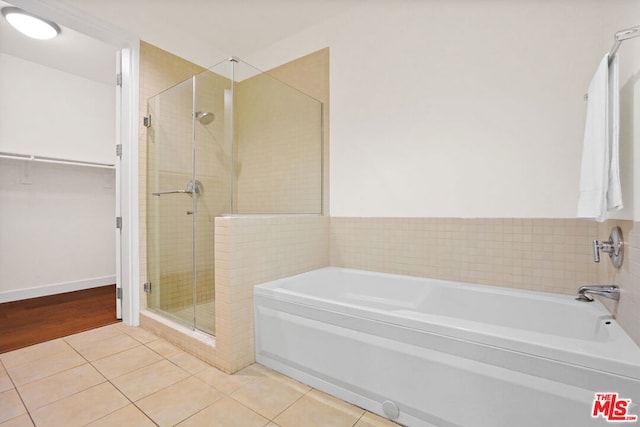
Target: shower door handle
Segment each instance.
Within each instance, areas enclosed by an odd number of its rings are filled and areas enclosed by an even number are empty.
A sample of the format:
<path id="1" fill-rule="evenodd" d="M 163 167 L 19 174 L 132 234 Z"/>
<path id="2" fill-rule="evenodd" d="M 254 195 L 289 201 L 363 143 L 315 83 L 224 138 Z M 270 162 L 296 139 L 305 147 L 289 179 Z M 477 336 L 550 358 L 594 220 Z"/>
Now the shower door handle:
<path id="1" fill-rule="evenodd" d="M 196 196 L 200 196 L 203 192 L 203 187 L 201 182 L 197 180 L 194 180 L 189 182 L 184 190 L 173 190 L 157 192 L 150 193 L 155 196 L 159 196 L 167 194 L 177 194 L 181 193 L 184 194 L 188 194 L 193 197 L 194 192 Z"/>
<path id="2" fill-rule="evenodd" d="M 191 194 L 194 192 L 187 190 L 169 190 L 171 191 L 156 192 L 152 193 L 152 195 L 157 196 L 159 196 L 167 194 L 173 194 L 182 193 Z"/>

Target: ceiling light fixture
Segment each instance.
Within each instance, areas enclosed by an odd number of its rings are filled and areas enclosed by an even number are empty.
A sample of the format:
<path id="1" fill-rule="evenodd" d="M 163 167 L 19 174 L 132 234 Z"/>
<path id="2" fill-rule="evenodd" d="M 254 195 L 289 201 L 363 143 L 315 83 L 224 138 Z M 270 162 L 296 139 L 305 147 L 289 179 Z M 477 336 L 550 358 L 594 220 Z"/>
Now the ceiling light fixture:
<path id="1" fill-rule="evenodd" d="M 20 32 L 32 38 L 40 40 L 52 39 L 58 35 L 61 31 L 60 27 L 53 22 L 36 16 L 16 7 L 6 7 L 1 10 L 2 14 L 9 23 L 13 27 Z"/>

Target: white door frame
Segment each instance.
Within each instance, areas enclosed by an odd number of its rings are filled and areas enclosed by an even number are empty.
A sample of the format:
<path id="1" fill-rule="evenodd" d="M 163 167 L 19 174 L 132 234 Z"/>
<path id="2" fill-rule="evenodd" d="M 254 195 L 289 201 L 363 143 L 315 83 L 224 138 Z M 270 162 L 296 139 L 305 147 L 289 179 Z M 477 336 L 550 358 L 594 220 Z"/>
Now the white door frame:
<path id="1" fill-rule="evenodd" d="M 139 272 L 139 220 L 138 135 L 139 81 L 139 37 L 122 30 L 73 7 L 54 0 L 9 0 L 11 4 L 64 26 L 111 45 L 121 52 L 122 85 L 119 106 L 119 139 L 122 146 L 122 157 L 120 163 L 120 175 L 119 198 L 116 202 L 122 217 L 121 242 L 119 248 L 113 248 L 121 255 L 115 261 L 121 265 L 116 268 L 122 289 L 122 320 L 126 325 L 139 326 L 140 297 Z"/>

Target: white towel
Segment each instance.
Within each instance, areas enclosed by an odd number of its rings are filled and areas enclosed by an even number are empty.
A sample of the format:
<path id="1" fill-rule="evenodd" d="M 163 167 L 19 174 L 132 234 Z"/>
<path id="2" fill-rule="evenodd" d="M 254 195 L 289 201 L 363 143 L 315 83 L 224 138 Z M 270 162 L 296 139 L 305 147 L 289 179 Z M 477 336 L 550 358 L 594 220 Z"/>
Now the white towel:
<path id="1" fill-rule="evenodd" d="M 590 84 L 588 92 L 588 105 L 583 148 L 580 184 L 580 194 L 577 214 L 578 218 L 587 218 L 602 222 L 606 221 L 608 210 L 623 208 L 620 183 L 618 151 L 619 139 L 619 100 L 618 65 L 617 56 L 613 57 L 610 65 L 606 54 L 598 68 Z"/>

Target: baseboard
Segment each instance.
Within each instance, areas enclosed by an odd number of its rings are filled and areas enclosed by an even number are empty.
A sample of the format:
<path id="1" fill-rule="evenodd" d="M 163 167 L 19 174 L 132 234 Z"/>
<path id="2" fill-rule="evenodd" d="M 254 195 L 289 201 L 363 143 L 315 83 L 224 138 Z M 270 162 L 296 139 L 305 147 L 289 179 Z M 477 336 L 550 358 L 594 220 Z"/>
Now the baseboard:
<path id="1" fill-rule="evenodd" d="M 20 289 L 0 292 L 0 303 L 10 302 L 39 297 L 75 291 L 109 285 L 116 284 L 116 276 L 105 276 L 96 278 L 70 282 L 52 284 L 24 289 Z"/>

